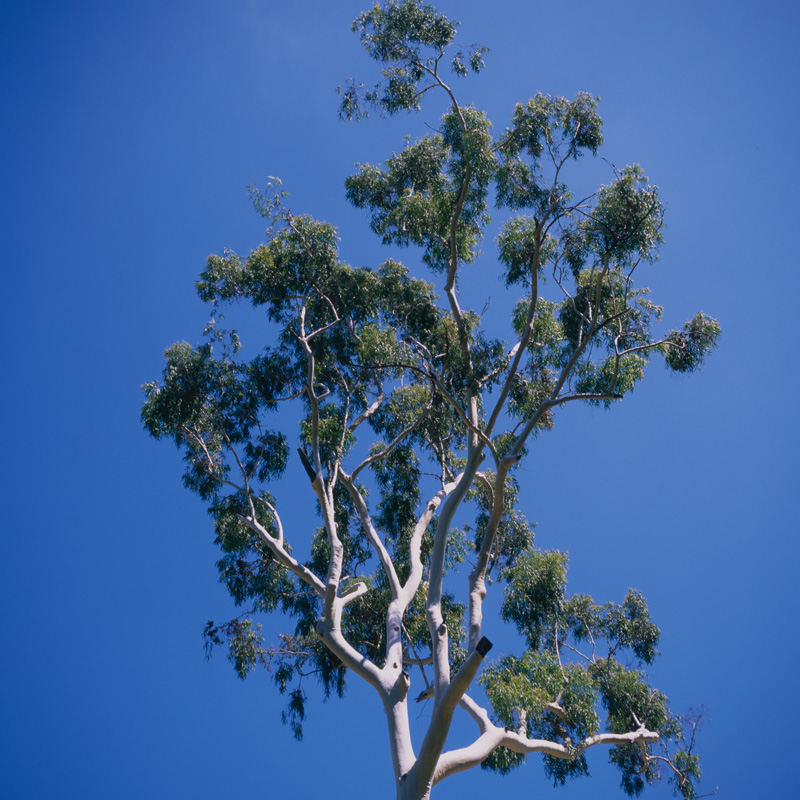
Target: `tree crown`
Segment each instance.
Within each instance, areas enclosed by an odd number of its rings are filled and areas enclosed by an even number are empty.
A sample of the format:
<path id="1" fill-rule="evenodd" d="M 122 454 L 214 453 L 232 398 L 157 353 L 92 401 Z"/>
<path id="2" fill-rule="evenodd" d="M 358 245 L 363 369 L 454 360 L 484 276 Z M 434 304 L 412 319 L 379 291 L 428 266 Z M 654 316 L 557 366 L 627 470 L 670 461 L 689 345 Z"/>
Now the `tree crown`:
<path id="1" fill-rule="evenodd" d="M 418 110 L 426 93 L 441 91 L 449 106 L 435 130 L 378 165 L 360 164 L 344 184 L 349 202 L 369 213 L 369 226 L 387 246 L 413 248 L 430 274 L 422 279 L 393 257 L 375 269 L 343 262 L 334 226 L 290 211 L 277 180 L 253 198 L 270 225 L 265 242 L 243 258 L 231 252 L 210 256 L 196 289 L 217 320 L 224 305 L 244 300 L 269 319 L 277 336 L 248 360 L 236 333 L 212 322 L 198 347 L 180 343 L 168 348 L 162 380 L 146 384 L 142 420 L 153 437 L 172 439 L 185 454 L 184 484 L 208 503 L 220 549 L 219 576 L 244 614 L 205 629 L 208 646 L 225 645 L 240 677 L 264 664 L 289 701 L 284 718 L 299 739 L 306 710 L 306 686 L 316 676 L 326 694 L 343 694 L 349 670 L 375 687 L 388 709 L 396 779 L 422 798 L 439 779 L 476 764 L 506 773 L 532 752 L 544 752 L 545 768 L 556 783 L 587 772 L 585 752 L 592 744 L 609 743 L 626 792 L 635 794 L 665 766 L 678 791 L 691 798 L 699 772 L 691 735 L 641 670 L 656 657 L 659 635 L 642 595 L 631 589 L 620 604 L 566 593 L 567 555 L 535 548 L 533 526 L 518 507 L 522 487 L 515 471 L 538 435 L 554 425 L 559 407 L 575 402 L 608 407 L 635 389 L 653 355 L 677 372 L 695 371 L 716 343 L 720 327 L 702 311 L 677 330 L 658 334 L 662 310 L 634 280 L 658 256 L 664 211 L 658 192 L 637 164 L 613 171 L 608 185 L 577 199 L 564 181 L 566 163 L 598 152 L 603 140 L 597 98 L 582 92 L 572 100 L 540 94 L 515 107 L 508 129 L 496 137 L 483 112 L 458 101 L 444 70 L 458 78 L 483 70 L 486 47 L 457 45 L 458 24 L 417 0 L 376 4 L 352 25 L 369 55 L 382 66 L 379 82 L 370 88 L 350 82 L 340 93 L 343 119 Z M 497 235 L 497 272 L 518 298 L 505 334 L 486 330 L 480 314 L 463 307 L 458 284 L 464 265 L 476 261 L 490 207 L 509 215 Z M 502 619 L 516 627 L 525 645 L 521 653 L 485 666 L 479 680 L 492 714 L 468 694 L 490 645 L 482 634 L 482 602 L 491 581 L 503 586 Z M 321 525 L 306 537 L 292 526 L 292 505 L 280 500 L 288 465 L 295 455 L 317 504 Z M 431 729 L 415 757 L 402 720 L 413 666 L 433 703 Z M 472 749 L 446 752 L 443 745 L 453 712 L 460 703 L 482 731 Z M 267 645 L 254 618 L 280 612 L 294 620 L 276 644 Z M 300 425 L 293 431 L 282 424 L 292 406 Z"/>

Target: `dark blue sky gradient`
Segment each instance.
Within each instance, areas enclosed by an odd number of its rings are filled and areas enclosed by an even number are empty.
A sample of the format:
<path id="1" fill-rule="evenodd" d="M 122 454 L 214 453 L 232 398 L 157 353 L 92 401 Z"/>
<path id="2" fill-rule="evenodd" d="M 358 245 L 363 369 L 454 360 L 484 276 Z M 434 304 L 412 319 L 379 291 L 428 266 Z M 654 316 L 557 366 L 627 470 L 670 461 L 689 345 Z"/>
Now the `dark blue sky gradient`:
<path id="1" fill-rule="evenodd" d="M 3 88 L 3 321 L 7 324 L 1 419 L 5 420 L 0 695 L 0 796 L 22 800 L 303 797 L 327 787 L 330 798 L 394 796 L 384 719 L 378 700 L 353 680 L 348 697 L 312 708 L 301 745 L 280 724 L 281 701 L 266 675 L 239 681 L 221 653 L 206 664 L 200 635 L 206 620 L 232 617 L 233 605 L 217 581 L 211 524 L 198 500 L 182 488 L 176 451 L 148 439 L 139 424 L 140 384 L 160 376 L 163 348 L 179 339 L 197 341 L 208 316 L 192 289 L 208 254 L 229 247 L 246 253 L 260 242 L 264 226 L 251 207 L 245 187 L 281 175 L 295 212 L 312 214 L 339 226 L 343 259 L 373 267 L 392 254 L 418 270 L 418 253 L 384 251 L 367 228 L 367 217 L 344 201 L 343 182 L 356 160 L 378 162 L 438 121 L 442 108 L 433 101 L 420 115 L 348 125 L 337 120 L 336 84 L 375 75 L 348 24 L 364 6 L 359 2 L 55 2 L 7 0 L 0 11 Z M 796 792 L 794 738 L 797 713 L 797 489 L 797 303 L 800 266 L 797 249 L 798 11 L 790 2 L 474 2 L 448 1 L 440 9 L 463 22 L 461 40 L 490 46 L 485 73 L 456 84 L 463 102 L 475 101 L 502 131 L 516 104 L 539 91 L 570 96 L 583 89 L 601 95 L 608 162 L 640 162 L 669 207 L 661 260 L 641 275 L 673 328 L 701 308 L 723 324 L 721 346 L 698 376 L 672 377 L 654 360 L 646 380 L 629 399 L 607 412 L 576 407 L 563 410 L 553 431 L 536 442 L 521 474 L 525 513 L 536 522 L 538 544 L 570 551 L 569 590 L 620 601 L 629 585 L 642 590 L 664 635 L 653 678 L 678 710 L 705 703 L 711 716 L 701 738 L 706 792 L 720 786 L 719 798 L 790 797 Z M 479 798 L 503 790 L 509 797 L 622 798 L 605 752 L 590 755 L 593 777 L 551 791 L 536 758 L 506 779 L 475 770 L 436 789 L 436 800 Z M 494 326 L 509 308 L 493 259 L 493 229 L 484 244 L 485 258 L 464 274 L 463 294 Z M 606 162 L 582 159 L 568 177 L 591 188 L 612 178 Z M 287 508 L 308 506 L 307 485 L 294 465 L 281 496 Z M 484 626 L 498 656 L 514 648 L 514 638 L 489 619 Z M 241 314 L 242 336 L 256 348 L 269 327 Z M 292 518 L 296 553 L 302 551 L 313 516 Z M 454 742 L 473 735 L 469 726 L 454 731 Z M 646 796 L 668 798 L 668 787 L 655 787 Z"/>

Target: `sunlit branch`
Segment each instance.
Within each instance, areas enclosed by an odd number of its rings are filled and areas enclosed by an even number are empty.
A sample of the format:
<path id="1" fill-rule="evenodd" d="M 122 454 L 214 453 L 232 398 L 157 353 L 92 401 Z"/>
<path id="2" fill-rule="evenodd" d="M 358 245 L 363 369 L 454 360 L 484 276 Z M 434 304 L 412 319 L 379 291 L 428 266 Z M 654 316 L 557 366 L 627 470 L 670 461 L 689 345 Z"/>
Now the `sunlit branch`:
<path id="1" fill-rule="evenodd" d="M 317 634 L 322 642 L 343 664 L 365 680 L 383 696 L 386 696 L 386 689 L 382 682 L 379 668 L 369 659 L 356 650 L 344 637 L 339 628 L 334 626 L 327 617 L 318 620 L 316 627 Z"/>
<path id="2" fill-rule="evenodd" d="M 498 527 L 504 513 L 504 493 L 505 483 L 509 470 L 516 462 L 516 458 L 505 458 L 500 461 L 495 481 L 494 491 L 490 493 L 490 514 L 482 536 L 480 549 L 477 555 L 475 565 L 469 577 L 468 640 L 470 649 L 476 647 L 481 636 L 482 626 L 482 603 L 486 596 L 486 574 L 491 550 L 496 538 Z"/>
<path id="3" fill-rule="evenodd" d="M 458 225 L 468 193 L 471 180 L 471 166 L 466 156 L 466 147 L 464 157 L 464 173 L 456 200 L 455 206 L 451 217 L 449 241 L 450 249 L 450 262 L 444 289 L 457 325 L 462 353 L 465 360 L 472 367 L 470 348 L 462 313 L 455 290 L 455 281 L 458 265 L 458 254 L 457 235 Z M 450 99 L 452 109 L 458 116 L 466 146 L 468 132 L 466 122 L 458 102 L 450 87 L 444 83 L 438 73 L 438 58 L 433 70 L 419 60 L 415 59 L 411 62 L 429 74 L 438 85 L 445 91 Z"/>
<path id="4" fill-rule="evenodd" d="M 429 565 L 428 580 L 429 580 L 426 604 L 426 619 L 431 639 L 431 649 L 434 660 L 434 680 L 436 692 L 434 710 L 438 706 L 450 681 L 450 670 L 448 656 L 449 639 L 441 608 L 444 567 L 448 536 L 455 513 L 467 495 L 476 473 L 484 457 L 480 450 L 474 450 L 468 459 L 465 469 L 456 486 L 443 505 L 436 527 Z"/>
<path id="5" fill-rule="evenodd" d="M 258 535 L 262 542 L 268 547 L 270 552 L 276 560 L 314 589 L 315 593 L 322 598 L 325 594 L 325 585 L 321 579 L 307 567 L 296 560 L 285 550 L 282 543 L 272 537 L 264 526 L 253 517 L 237 515 L 239 519 Z"/>
<path id="6" fill-rule="evenodd" d="M 340 622 L 341 605 L 336 602 L 344 555 L 342 543 L 338 535 L 334 512 L 333 487 L 336 481 L 337 465 L 333 465 L 327 487 L 323 480 L 319 436 L 319 399 L 315 389 L 315 359 L 305 332 L 306 305 L 300 309 L 300 333 L 298 339 L 306 356 L 306 391 L 311 412 L 311 444 L 315 477 L 312 481 L 312 486 L 318 498 L 330 549 L 330 553 L 323 606 L 323 613 L 330 626 L 330 633 L 337 633 Z"/>
<path id="7" fill-rule="evenodd" d="M 460 704 L 466 692 L 476 675 L 486 654 L 493 645 L 483 638 L 476 648 L 471 651 L 456 674 L 446 687 L 440 692 L 438 687 L 430 723 L 426 732 L 417 762 L 414 766 L 410 779 L 418 785 L 424 785 L 435 778 L 442 751 L 448 735 L 454 711 Z"/>
<path id="8" fill-rule="evenodd" d="M 340 476 L 342 483 L 346 488 L 357 511 L 364 531 L 380 560 L 389 584 L 393 601 L 399 596 L 401 587 L 391 556 L 374 527 L 370 514 L 363 496 L 354 482 L 353 477 L 340 470 Z"/>
<path id="9" fill-rule="evenodd" d="M 351 432 L 356 430 L 360 425 L 371 417 L 379 409 L 385 398 L 382 388 L 378 387 L 379 391 L 379 394 L 370 406 L 357 417 L 353 421 L 348 428 Z"/>
<path id="10" fill-rule="evenodd" d="M 421 544 L 422 538 L 439 506 L 461 483 L 463 477 L 463 473 L 447 484 L 433 497 L 427 503 L 424 511 L 420 516 L 416 524 L 409 543 L 409 556 L 410 570 L 408 578 L 402 588 L 402 596 L 404 604 L 404 610 L 413 599 L 419 587 L 423 573 L 423 567 L 421 559 Z"/>
<path id="11" fill-rule="evenodd" d="M 492 725 L 480 737 L 467 747 L 443 753 L 439 760 L 434 777 L 434 783 L 438 783 L 453 774 L 475 767 L 488 757 L 495 748 L 503 746 L 519 754 L 541 753 L 564 760 L 574 760 L 589 748 L 601 745 L 622 745 L 640 742 L 654 742 L 659 740 L 659 734 L 644 728 L 626 734 L 604 733 L 589 737 L 574 745 L 569 746 L 545 740 L 530 739 L 518 732 Z"/>
<path id="12" fill-rule="evenodd" d="M 343 608 L 345 607 L 355 600 L 364 595 L 370 590 L 367 584 L 363 582 L 358 582 L 340 594 L 339 599 Z"/>
<path id="13" fill-rule="evenodd" d="M 428 415 L 430 412 L 430 405 L 428 405 L 423 413 L 414 421 L 400 432 L 391 443 L 381 450 L 369 456 L 354 469 L 351 477 L 354 479 L 364 468 L 374 463 L 388 455 L 411 434 Z"/>
<path id="14" fill-rule="evenodd" d="M 509 351 L 501 365 L 487 374 L 479 383 L 483 386 L 487 384 L 492 380 L 504 372 L 508 368 L 509 364 L 516 356 L 520 349 L 521 342 L 517 342 Z"/>
<path id="15" fill-rule="evenodd" d="M 342 320 L 337 315 L 337 318 L 331 322 L 309 333 L 305 337 L 306 341 L 310 341 L 314 338 L 326 332 L 340 323 Z"/>
<path id="16" fill-rule="evenodd" d="M 470 716 L 476 723 L 482 732 L 489 730 L 493 724 L 486 710 L 465 693 L 460 699 L 459 704 Z"/>
<path id="17" fill-rule="evenodd" d="M 250 495 L 253 500 L 262 504 L 268 509 L 274 519 L 278 534 L 277 539 L 278 546 L 282 548 L 284 543 L 284 528 L 280 517 L 273 504 L 268 501 L 264 498 L 251 493 Z M 255 514 L 252 515 L 255 519 Z"/>
<path id="18" fill-rule="evenodd" d="M 478 427 L 477 423 L 470 419 L 457 401 L 447 389 L 435 371 L 432 368 L 427 374 L 431 377 L 435 384 L 437 389 L 448 402 L 464 424 L 474 436 L 490 449 L 493 454 L 496 454 L 494 444 L 488 436 Z M 471 395 L 470 400 L 474 399 Z"/>
<path id="19" fill-rule="evenodd" d="M 596 661 L 595 656 L 596 645 L 592 636 L 593 651 L 591 657 L 587 656 L 583 653 L 571 645 L 564 639 L 557 641 L 559 645 L 569 650 L 579 657 L 586 661 L 587 663 L 595 665 Z"/>

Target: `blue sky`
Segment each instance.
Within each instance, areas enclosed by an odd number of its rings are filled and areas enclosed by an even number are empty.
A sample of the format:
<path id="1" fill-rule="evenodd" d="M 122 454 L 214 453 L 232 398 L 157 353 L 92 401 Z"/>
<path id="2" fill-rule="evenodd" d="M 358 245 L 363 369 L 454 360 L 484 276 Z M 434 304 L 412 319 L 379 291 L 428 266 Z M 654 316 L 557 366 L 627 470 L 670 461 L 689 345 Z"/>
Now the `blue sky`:
<path id="1" fill-rule="evenodd" d="M 333 797 L 392 795 L 391 771 L 380 704 L 361 687 L 312 711 L 301 746 L 279 724 L 280 701 L 265 675 L 240 683 L 223 657 L 203 660 L 201 633 L 205 620 L 231 617 L 233 606 L 216 580 L 210 522 L 199 502 L 182 489 L 177 453 L 148 439 L 139 425 L 140 384 L 160 374 L 163 349 L 175 340 L 197 340 L 207 317 L 192 288 L 208 254 L 229 247 L 246 252 L 261 241 L 264 223 L 252 212 L 245 188 L 280 174 L 296 209 L 338 225 L 343 258 L 374 267 L 388 256 L 343 196 L 343 181 L 356 161 L 380 161 L 437 120 L 438 111 L 351 126 L 337 121 L 335 85 L 374 74 L 348 24 L 365 5 L 359 2 L 54 2 L 9 0 L 2 5 L 4 321 L 9 323 L 4 372 L 4 555 L 0 562 L 3 632 L 0 691 L 0 793 L 10 798 L 191 798 L 301 796 L 336 781 Z M 665 247 L 647 279 L 671 326 L 702 308 L 722 323 L 721 345 L 700 375 L 673 378 L 654 363 L 643 386 L 610 412 L 571 407 L 534 449 L 523 473 L 524 510 L 538 524 L 538 544 L 570 550 L 570 589 L 620 601 L 629 585 L 643 591 L 662 630 L 661 655 L 652 676 L 677 709 L 705 703 L 711 715 L 703 734 L 705 789 L 728 799 L 791 795 L 797 659 L 796 579 L 798 450 L 796 316 L 800 259 L 796 250 L 798 11 L 790 2 L 553 3 L 448 1 L 438 7 L 462 22 L 462 40 L 490 46 L 486 72 L 459 85 L 462 100 L 476 102 L 502 131 L 516 103 L 539 91 L 570 96 L 583 89 L 602 96 L 607 159 L 617 165 L 640 161 L 668 204 Z M 507 780 L 475 771 L 443 784 L 435 798 L 481 798 L 488 791 L 600 798 L 623 797 L 602 752 L 589 761 L 594 777 L 551 791 L 535 759 Z M 464 294 L 500 313 L 503 308 L 489 240 Z M 578 180 L 608 181 L 608 167 L 600 160 L 576 165 Z M 416 254 L 403 251 L 400 258 L 415 268 Z"/>

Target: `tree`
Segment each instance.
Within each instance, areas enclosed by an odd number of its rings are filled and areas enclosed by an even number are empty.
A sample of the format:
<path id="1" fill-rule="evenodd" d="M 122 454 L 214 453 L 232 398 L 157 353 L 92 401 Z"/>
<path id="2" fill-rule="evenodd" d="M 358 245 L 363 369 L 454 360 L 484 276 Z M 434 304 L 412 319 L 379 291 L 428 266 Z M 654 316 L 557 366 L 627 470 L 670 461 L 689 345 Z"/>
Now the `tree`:
<path id="1" fill-rule="evenodd" d="M 143 423 L 154 437 L 172 439 L 185 454 L 184 484 L 208 503 L 220 549 L 219 575 L 244 613 L 224 624 L 207 623 L 207 647 L 225 646 L 239 676 L 265 665 L 288 700 L 283 722 L 301 739 L 307 699 L 302 679 L 317 678 L 325 695 L 343 695 L 350 674 L 367 681 L 384 704 L 398 798 L 428 798 L 435 783 L 477 765 L 505 773 L 538 752 L 555 784 L 587 772 L 586 750 L 606 744 L 627 793 L 634 795 L 664 771 L 680 795 L 693 798 L 700 767 L 693 751 L 696 722 L 675 716 L 642 671 L 657 655 L 659 632 L 640 593 L 630 590 L 622 603 L 597 604 L 589 595 L 566 595 L 566 554 L 535 548 L 533 527 L 519 509 L 518 465 L 568 402 L 609 407 L 634 389 L 652 355 L 677 372 L 695 371 L 719 337 L 718 323 L 701 312 L 679 329 L 657 336 L 662 310 L 633 279 L 658 253 L 664 211 L 657 191 L 637 165 L 614 171 L 608 184 L 577 200 L 562 180 L 566 165 L 601 147 L 603 131 L 596 98 L 583 92 L 572 100 L 539 94 L 515 108 L 510 126 L 496 138 L 483 112 L 459 102 L 447 76 L 481 72 L 486 48 L 455 44 L 457 24 L 418 0 L 389 1 L 361 14 L 353 26 L 368 54 L 383 67 L 375 87 L 351 83 L 341 90 L 343 118 L 417 110 L 428 95 L 439 91 L 448 105 L 439 127 L 378 166 L 364 164 L 345 182 L 349 202 L 370 213 L 370 226 L 386 245 L 413 248 L 444 294 L 392 258 L 376 269 L 352 267 L 341 260 L 333 226 L 290 211 L 277 179 L 253 200 L 269 224 L 266 241 L 244 259 L 231 252 L 210 256 L 196 290 L 213 311 L 200 346 L 177 343 L 167 350 L 163 379 L 144 386 Z M 497 238 L 497 261 L 508 289 L 519 296 L 509 322 L 510 346 L 483 327 L 481 315 L 462 307 L 458 284 L 464 265 L 476 260 L 493 189 L 495 209 L 511 212 Z M 266 315 L 275 339 L 248 361 L 236 332 L 220 326 L 220 308 L 241 299 Z M 482 606 L 490 585 L 503 585 L 502 618 L 521 634 L 522 654 L 485 664 L 491 644 L 483 632 Z M 294 452 L 322 524 L 304 540 L 278 497 Z M 431 700 L 430 722 L 422 743 L 412 744 L 409 724 L 412 672 L 422 680 L 416 700 Z M 471 746 L 447 751 L 447 736 L 458 708 L 478 727 Z M 266 644 L 256 617 L 283 614 L 293 621 L 276 643 Z M 294 407 L 299 431 L 280 429 Z"/>

